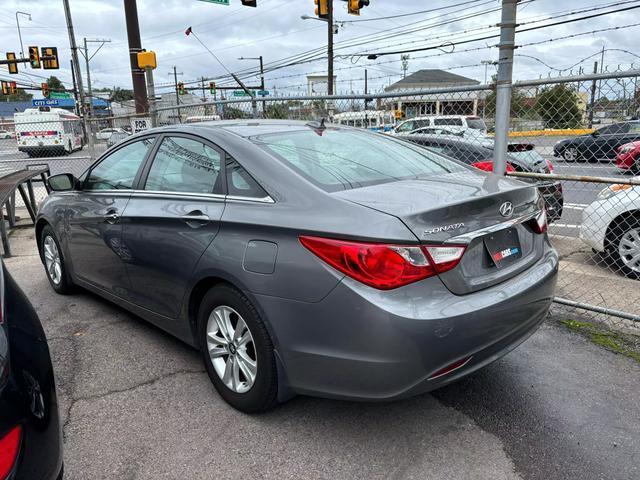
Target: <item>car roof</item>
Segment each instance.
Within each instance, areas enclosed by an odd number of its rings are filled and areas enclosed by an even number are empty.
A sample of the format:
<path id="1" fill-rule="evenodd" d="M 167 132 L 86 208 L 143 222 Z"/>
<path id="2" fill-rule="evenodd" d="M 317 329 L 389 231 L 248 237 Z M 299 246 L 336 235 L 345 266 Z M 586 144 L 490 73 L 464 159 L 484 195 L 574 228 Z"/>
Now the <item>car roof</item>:
<path id="1" fill-rule="evenodd" d="M 284 120 L 250 119 L 244 120 L 232 120 L 210 121 L 168 126 L 159 128 L 158 131 L 192 131 L 201 129 L 205 129 L 213 131 L 224 131 L 246 138 L 258 135 L 276 133 L 281 133 L 304 130 L 309 128 L 306 121 Z M 333 128 L 346 128 L 342 126 L 326 123 Z"/>

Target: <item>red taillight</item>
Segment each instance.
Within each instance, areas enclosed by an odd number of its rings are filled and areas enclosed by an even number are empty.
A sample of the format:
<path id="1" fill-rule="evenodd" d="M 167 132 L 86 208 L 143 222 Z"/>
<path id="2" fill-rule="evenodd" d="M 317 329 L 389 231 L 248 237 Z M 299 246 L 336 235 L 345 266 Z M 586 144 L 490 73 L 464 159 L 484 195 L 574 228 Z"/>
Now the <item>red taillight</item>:
<path id="1" fill-rule="evenodd" d="M 549 173 L 553 173 L 554 172 L 554 168 L 553 165 L 550 160 L 547 159 L 545 160 L 548 167 Z"/>
<path id="2" fill-rule="evenodd" d="M 481 170 L 489 172 L 493 172 L 494 168 L 494 165 L 492 160 L 487 160 L 485 161 L 481 161 L 475 162 L 471 164 L 472 166 Z M 509 172 L 514 172 L 515 170 L 513 166 L 511 164 L 507 163 L 506 167 L 506 171 Z"/>
<path id="3" fill-rule="evenodd" d="M 316 237 L 300 236 L 300 243 L 327 263 L 341 272 L 358 281 L 375 288 L 383 290 L 388 290 L 412 283 L 452 269 L 458 264 L 464 252 L 466 247 L 457 245 L 445 246 L 406 246 L 400 245 L 364 243 Z"/>
<path id="4" fill-rule="evenodd" d="M 532 229 L 535 233 L 542 234 L 548 231 L 548 223 L 546 211 L 544 207 L 539 214 L 533 219 L 529 222 Z"/>
<path id="5" fill-rule="evenodd" d="M 13 468 L 19 452 L 22 430 L 21 426 L 18 425 L 11 430 L 4 436 L 0 440 L 0 480 L 6 479 Z"/>

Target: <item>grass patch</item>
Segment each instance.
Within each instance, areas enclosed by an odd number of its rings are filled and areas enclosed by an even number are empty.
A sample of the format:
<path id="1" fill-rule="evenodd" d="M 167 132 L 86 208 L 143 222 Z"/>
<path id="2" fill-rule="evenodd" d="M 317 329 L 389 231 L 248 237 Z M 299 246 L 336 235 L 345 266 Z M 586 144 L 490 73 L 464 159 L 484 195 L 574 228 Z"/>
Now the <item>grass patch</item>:
<path id="1" fill-rule="evenodd" d="M 626 356 L 640 362 L 640 352 L 634 348 L 640 344 L 639 339 L 633 335 L 626 335 L 608 330 L 600 325 L 588 322 L 572 320 L 562 320 L 559 322 L 572 331 L 578 333 L 589 338 L 592 342 L 609 350 Z"/>

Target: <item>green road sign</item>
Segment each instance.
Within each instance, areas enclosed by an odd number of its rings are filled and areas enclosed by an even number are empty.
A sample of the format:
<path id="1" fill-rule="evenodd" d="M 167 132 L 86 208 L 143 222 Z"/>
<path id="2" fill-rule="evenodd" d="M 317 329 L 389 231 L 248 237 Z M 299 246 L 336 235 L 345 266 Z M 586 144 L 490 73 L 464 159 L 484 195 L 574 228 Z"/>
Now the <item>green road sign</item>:
<path id="1" fill-rule="evenodd" d="M 210 3 L 224 5 L 229 5 L 229 0 L 198 0 L 203 2 Z"/>
<path id="2" fill-rule="evenodd" d="M 236 90 L 234 91 L 233 92 L 233 96 L 239 97 L 242 96 L 251 96 L 243 90 Z"/>
<path id="3" fill-rule="evenodd" d="M 265 97 L 263 96 L 268 96 L 270 92 L 265 90 L 258 90 L 257 93 L 258 96 Z"/>
<path id="4" fill-rule="evenodd" d="M 49 98 L 54 99 L 68 99 L 72 98 L 71 94 L 70 94 L 66 92 L 50 92 L 49 97 Z"/>

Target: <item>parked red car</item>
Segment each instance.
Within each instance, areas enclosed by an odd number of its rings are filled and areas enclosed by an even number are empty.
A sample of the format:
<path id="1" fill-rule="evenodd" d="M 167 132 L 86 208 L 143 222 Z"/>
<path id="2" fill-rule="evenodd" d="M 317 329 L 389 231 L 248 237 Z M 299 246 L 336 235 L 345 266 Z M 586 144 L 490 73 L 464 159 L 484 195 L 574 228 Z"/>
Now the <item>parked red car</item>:
<path id="1" fill-rule="evenodd" d="M 616 165 L 619 169 L 632 172 L 633 173 L 640 173 L 640 141 L 634 141 L 620 146 L 617 150 L 616 161 Z"/>

